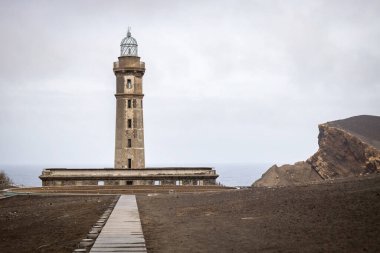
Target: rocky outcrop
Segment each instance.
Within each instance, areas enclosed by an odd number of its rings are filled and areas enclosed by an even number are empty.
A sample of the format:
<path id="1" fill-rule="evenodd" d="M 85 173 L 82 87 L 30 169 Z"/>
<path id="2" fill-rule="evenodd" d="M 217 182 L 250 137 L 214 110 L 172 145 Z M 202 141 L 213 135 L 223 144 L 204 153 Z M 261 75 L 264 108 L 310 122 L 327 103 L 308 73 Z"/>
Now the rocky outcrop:
<path id="1" fill-rule="evenodd" d="M 260 187 L 261 186 L 284 186 L 293 185 L 304 184 L 304 182 L 315 182 L 323 180 L 317 172 L 313 169 L 309 163 L 305 162 L 298 162 L 293 165 L 284 165 L 280 167 L 274 165 L 265 172 L 262 176 L 262 178 L 254 183 L 254 186 Z"/>
<path id="2" fill-rule="evenodd" d="M 335 121 L 319 125 L 319 132 L 318 141 L 319 147 L 318 151 L 305 162 L 299 162 L 293 165 L 284 165 L 280 167 L 272 166 L 267 172 L 263 174 L 262 178 L 256 181 L 252 186 L 281 186 L 303 184 L 329 179 L 353 177 L 380 172 L 380 117 L 374 116 L 357 116 L 348 119 Z"/>

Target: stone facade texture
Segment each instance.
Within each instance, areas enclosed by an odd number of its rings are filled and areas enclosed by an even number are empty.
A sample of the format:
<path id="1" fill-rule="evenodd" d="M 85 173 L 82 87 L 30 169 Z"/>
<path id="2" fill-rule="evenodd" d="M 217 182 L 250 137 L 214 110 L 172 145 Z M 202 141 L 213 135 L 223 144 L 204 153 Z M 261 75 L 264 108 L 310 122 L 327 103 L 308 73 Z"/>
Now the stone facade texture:
<path id="1" fill-rule="evenodd" d="M 118 58 L 118 62 L 115 62 L 113 70 L 116 76 L 116 123 L 115 146 L 115 160 L 114 164 L 115 168 L 134 168 L 143 169 L 145 165 L 144 138 L 143 115 L 143 76 L 145 72 L 145 63 L 140 61 L 140 57 L 134 56 L 122 56 Z"/>

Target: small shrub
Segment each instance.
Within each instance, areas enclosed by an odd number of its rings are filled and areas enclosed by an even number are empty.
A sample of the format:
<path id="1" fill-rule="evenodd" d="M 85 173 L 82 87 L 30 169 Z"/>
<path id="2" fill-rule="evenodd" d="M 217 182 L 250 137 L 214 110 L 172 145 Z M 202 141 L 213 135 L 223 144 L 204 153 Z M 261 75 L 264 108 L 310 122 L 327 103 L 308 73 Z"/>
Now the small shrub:
<path id="1" fill-rule="evenodd" d="M 13 183 L 11 179 L 7 176 L 5 172 L 0 170 L 0 189 L 4 189 L 9 187 L 12 186 Z"/>

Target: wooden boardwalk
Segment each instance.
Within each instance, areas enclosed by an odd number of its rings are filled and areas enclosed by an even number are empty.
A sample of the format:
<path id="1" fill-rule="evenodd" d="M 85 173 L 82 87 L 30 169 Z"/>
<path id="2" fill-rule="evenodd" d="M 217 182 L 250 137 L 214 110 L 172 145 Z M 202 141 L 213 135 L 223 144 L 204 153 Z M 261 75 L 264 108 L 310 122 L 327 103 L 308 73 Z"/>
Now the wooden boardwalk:
<path id="1" fill-rule="evenodd" d="M 136 252 L 147 252 L 143 234 L 135 195 L 122 195 L 118 201 L 113 211 L 91 249 L 90 253 L 109 252 L 124 252 L 129 253 Z"/>

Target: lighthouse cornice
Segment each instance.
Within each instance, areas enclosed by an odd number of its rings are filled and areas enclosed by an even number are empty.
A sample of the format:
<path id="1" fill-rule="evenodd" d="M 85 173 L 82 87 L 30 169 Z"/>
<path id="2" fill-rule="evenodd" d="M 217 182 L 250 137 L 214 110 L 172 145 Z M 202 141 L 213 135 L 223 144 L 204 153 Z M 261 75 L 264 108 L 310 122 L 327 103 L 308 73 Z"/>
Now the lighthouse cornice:
<path id="1" fill-rule="evenodd" d="M 123 68 L 114 68 L 113 70 L 116 75 L 130 75 L 128 74 L 139 76 L 143 76 L 145 72 L 145 68 L 138 68 L 130 67 L 127 67 Z"/>
<path id="2" fill-rule="evenodd" d="M 144 94 L 128 93 L 116 93 L 115 96 L 117 98 L 141 98 L 141 100 L 144 96 Z"/>

